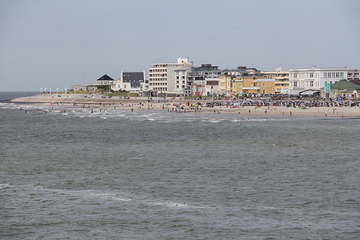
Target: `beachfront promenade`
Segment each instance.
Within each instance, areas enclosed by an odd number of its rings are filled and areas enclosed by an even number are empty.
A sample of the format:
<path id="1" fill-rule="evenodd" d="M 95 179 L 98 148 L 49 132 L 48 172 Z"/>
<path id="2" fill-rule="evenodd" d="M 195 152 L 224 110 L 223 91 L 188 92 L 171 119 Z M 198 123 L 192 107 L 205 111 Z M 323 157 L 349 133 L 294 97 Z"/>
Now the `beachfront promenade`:
<path id="1" fill-rule="evenodd" d="M 236 101 L 231 105 L 229 100 L 217 100 L 213 102 L 211 97 L 207 97 L 206 100 L 197 100 L 195 98 L 171 98 L 155 97 L 151 98 L 145 97 L 132 97 L 128 99 L 117 97 L 110 98 L 98 95 L 64 94 L 60 95 L 56 94 L 40 94 L 33 96 L 13 99 L 11 102 L 19 104 L 32 105 L 58 105 L 72 107 L 92 108 L 113 109 L 122 109 L 126 111 L 134 111 L 149 110 L 166 111 L 180 113 L 190 112 L 203 113 L 226 114 L 237 114 L 292 116 L 337 117 L 352 118 L 356 118 L 360 117 L 360 108 L 357 102 L 346 101 L 347 106 L 334 106 L 333 102 L 325 101 L 314 101 L 288 100 L 284 99 L 280 101 L 264 101 L 260 100 Z"/>

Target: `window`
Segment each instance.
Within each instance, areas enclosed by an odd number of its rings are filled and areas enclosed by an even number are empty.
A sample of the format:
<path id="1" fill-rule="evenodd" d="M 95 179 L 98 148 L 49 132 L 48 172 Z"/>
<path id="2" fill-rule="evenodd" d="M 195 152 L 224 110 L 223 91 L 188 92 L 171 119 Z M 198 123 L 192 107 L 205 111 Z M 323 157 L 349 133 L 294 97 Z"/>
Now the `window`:
<path id="1" fill-rule="evenodd" d="M 336 77 L 339 77 L 339 72 L 336 72 Z"/>
<path id="2" fill-rule="evenodd" d="M 327 77 L 327 73 L 325 72 L 324 71 L 324 76 L 322 77 L 326 78 Z"/>
<path id="3" fill-rule="evenodd" d="M 344 73 L 342 72 L 340 72 L 340 77 L 343 77 L 344 75 Z"/>
<path id="4" fill-rule="evenodd" d="M 262 85 L 264 88 L 266 85 L 266 83 L 264 81 Z"/>
<path id="5" fill-rule="evenodd" d="M 335 77 L 335 72 L 332 72 L 332 77 Z"/>
<path id="6" fill-rule="evenodd" d="M 240 81 L 239 83 L 239 87 L 242 87 L 242 83 Z"/>
<path id="7" fill-rule="evenodd" d="M 266 93 L 264 89 L 262 92 L 264 95 Z"/>
<path id="8" fill-rule="evenodd" d="M 295 80 L 294 84 L 294 87 L 297 87 L 297 82 Z"/>
<path id="9" fill-rule="evenodd" d="M 294 78 L 297 78 L 297 73 L 294 73 Z"/>
<path id="10" fill-rule="evenodd" d="M 310 78 L 313 78 L 313 73 L 310 73 Z"/>
<path id="11" fill-rule="evenodd" d="M 310 81 L 310 87 L 313 87 L 313 81 Z"/>
<path id="12" fill-rule="evenodd" d="M 328 76 L 329 79 L 331 77 L 331 73 L 329 71 Z"/>

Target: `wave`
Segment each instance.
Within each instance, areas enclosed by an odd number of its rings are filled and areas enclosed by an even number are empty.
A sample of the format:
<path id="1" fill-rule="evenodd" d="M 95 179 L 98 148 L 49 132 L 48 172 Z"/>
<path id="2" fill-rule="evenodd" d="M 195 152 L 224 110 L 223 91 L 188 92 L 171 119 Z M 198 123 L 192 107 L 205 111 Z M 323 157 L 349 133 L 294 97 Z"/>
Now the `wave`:
<path id="1" fill-rule="evenodd" d="M 67 195 L 74 197 L 74 196 L 79 197 L 86 199 L 90 199 L 94 200 L 94 199 L 110 201 L 128 202 L 132 202 L 132 203 L 145 205 L 152 206 L 164 206 L 169 208 L 184 209 L 195 209 L 212 208 L 207 206 L 197 206 L 189 204 L 185 202 L 168 201 L 156 200 L 145 200 L 131 194 L 127 194 L 122 192 L 107 192 L 96 190 L 69 190 L 51 189 L 41 186 L 36 186 L 35 189 L 39 191 L 46 191 L 54 193 L 58 193 L 62 195 L 66 194 Z"/>

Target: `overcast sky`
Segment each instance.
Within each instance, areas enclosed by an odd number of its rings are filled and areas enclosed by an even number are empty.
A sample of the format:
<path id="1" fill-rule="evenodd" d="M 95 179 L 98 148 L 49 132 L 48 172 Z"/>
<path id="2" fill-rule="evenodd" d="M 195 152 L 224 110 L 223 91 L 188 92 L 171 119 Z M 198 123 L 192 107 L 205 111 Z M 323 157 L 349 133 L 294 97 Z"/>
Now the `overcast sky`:
<path id="1" fill-rule="evenodd" d="M 147 71 L 151 64 L 176 62 L 178 57 L 189 57 L 196 67 L 204 63 L 210 63 L 222 69 L 241 66 L 254 67 L 264 71 L 270 71 L 279 66 L 284 70 L 316 66 L 321 67 L 347 67 L 351 69 L 360 69 L 360 1 L 336 0 L 261 0 L 237 1 L 223 0 L 219 1 L 199 0 L 122 0 L 114 1 L 100 0 L 96 1 L 86 0 L 46 0 L 40 1 L 0 0 L 0 91 L 37 91 L 41 88 L 62 89 L 71 88 L 71 84 L 92 84 L 105 73 L 114 79 L 119 78 L 121 71 Z"/>

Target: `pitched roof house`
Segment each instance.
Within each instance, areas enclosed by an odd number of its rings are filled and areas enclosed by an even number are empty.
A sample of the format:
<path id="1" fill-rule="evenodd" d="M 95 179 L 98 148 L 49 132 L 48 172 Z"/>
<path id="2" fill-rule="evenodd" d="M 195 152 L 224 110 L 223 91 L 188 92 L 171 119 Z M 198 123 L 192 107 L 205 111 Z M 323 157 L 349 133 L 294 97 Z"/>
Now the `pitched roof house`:
<path id="1" fill-rule="evenodd" d="M 351 82 L 350 82 L 345 79 L 341 79 L 341 80 L 332 84 L 331 85 L 331 91 L 329 95 L 329 97 L 331 97 L 333 98 L 337 96 L 337 94 L 341 94 L 341 95 L 346 97 L 350 97 L 354 95 L 358 96 L 358 92 L 360 92 L 360 86 Z"/>
<path id="2" fill-rule="evenodd" d="M 113 85 L 115 82 L 115 80 L 110 77 L 106 74 L 104 75 L 98 79 L 96 81 L 96 85 Z"/>

